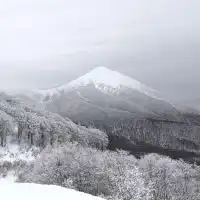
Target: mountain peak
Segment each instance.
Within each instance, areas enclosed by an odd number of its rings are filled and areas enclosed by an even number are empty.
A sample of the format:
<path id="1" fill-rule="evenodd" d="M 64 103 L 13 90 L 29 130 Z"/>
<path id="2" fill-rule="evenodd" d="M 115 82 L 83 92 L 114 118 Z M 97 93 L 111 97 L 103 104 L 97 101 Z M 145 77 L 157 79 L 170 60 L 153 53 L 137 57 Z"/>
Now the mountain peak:
<path id="1" fill-rule="evenodd" d="M 75 80 L 69 83 L 69 85 L 80 84 L 80 85 L 97 84 L 104 84 L 111 87 L 116 88 L 118 87 L 127 85 L 127 81 L 128 82 L 130 78 L 123 75 L 118 72 L 111 70 L 105 67 L 101 66 L 102 67 L 98 67 L 92 70 L 83 76 L 82 76 Z"/>
<path id="2" fill-rule="evenodd" d="M 89 73 L 94 72 L 99 72 L 97 71 L 101 72 L 105 72 L 108 71 L 106 72 L 110 71 L 111 73 L 112 70 L 107 68 L 104 66 L 99 66 L 95 68 L 90 71 Z"/>

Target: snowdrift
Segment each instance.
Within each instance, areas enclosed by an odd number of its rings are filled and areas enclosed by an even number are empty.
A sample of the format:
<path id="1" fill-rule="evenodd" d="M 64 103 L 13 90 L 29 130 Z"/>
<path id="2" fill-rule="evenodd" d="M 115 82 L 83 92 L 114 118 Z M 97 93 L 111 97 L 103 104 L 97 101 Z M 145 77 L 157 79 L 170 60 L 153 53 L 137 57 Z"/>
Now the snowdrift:
<path id="1" fill-rule="evenodd" d="M 6 200 L 42 200 L 46 199 L 51 200 L 104 200 L 101 198 L 92 196 L 92 195 L 87 194 L 70 189 L 63 188 L 58 186 L 48 185 L 29 184 L 27 183 L 12 183 L 0 182 L 1 199 Z"/>

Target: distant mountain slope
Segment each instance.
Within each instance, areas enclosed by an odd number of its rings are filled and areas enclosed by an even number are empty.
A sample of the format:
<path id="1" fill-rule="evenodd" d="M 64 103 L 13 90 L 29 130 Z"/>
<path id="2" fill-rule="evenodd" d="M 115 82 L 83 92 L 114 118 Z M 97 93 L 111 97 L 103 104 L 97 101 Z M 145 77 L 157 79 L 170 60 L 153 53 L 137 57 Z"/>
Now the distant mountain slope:
<path id="1" fill-rule="evenodd" d="M 40 90 L 27 94 L 27 96 L 45 105 L 50 111 L 58 113 L 65 117 L 66 115 L 74 120 L 88 119 L 122 118 L 133 116 L 150 116 L 155 117 L 170 118 L 174 120 L 180 120 L 180 114 L 176 108 L 173 105 L 166 101 L 161 99 L 158 92 L 133 79 L 118 72 L 110 70 L 104 67 L 98 67 L 85 75 L 69 83 L 59 87 L 46 90 Z"/>
<path id="2" fill-rule="evenodd" d="M 123 118 L 133 116 L 150 116 L 155 117 L 170 118 L 174 120 L 180 120 L 180 114 L 176 108 L 170 103 L 160 98 L 158 92 L 146 86 L 138 81 L 119 73 L 120 72 L 113 71 L 104 67 L 97 67 L 97 68 L 69 83 L 58 87 L 46 90 L 41 90 L 27 91 L 22 94 L 18 94 L 19 97 L 24 99 L 27 103 L 31 102 L 38 106 L 42 106 L 47 107 L 50 111 L 58 113 L 65 117 L 69 117 L 75 120 L 106 119 L 107 118 Z"/>
<path id="3" fill-rule="evenodd" d="M 185 112 L 196 113 L 196 114 L 200 114 L 200 98 L 196 98 L 194 99 L 190 99 L 186 101 L 186 100 L 182 102 L 177 103 L 177 104 L 180 108 L 181 109 Z"/>

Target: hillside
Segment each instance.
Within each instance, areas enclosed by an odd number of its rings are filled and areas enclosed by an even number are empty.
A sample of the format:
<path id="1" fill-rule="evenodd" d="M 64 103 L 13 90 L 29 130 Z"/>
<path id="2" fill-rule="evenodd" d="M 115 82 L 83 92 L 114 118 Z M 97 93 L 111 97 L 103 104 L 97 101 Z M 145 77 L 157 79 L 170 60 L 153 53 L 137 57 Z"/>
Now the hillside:
<path id="1" fill-rule="evenodd" d="M 35 107 L 26 104 L 21 100 L 17 98 L 2 93 L 0 96 L 0 128 L 1 132 L 0 137 L 0 145 L 4 147 L 9 142 L 19 144 L 25 144 L 30 147 L 31 146 L 37 146 L 43 148 L 48 145 L 52 145 L 55 143 L 63 143 L 67 141 L 76 141 L 84 145 L 89 145 L 101 148 L 105 148 L 107 144 L 107 135 L 101 131 L 90 128 L 90 129 L 74 124 L 69 118 L 64 118 L 57 114 L 48 111 L 44 109 L 39 109 Z"/>

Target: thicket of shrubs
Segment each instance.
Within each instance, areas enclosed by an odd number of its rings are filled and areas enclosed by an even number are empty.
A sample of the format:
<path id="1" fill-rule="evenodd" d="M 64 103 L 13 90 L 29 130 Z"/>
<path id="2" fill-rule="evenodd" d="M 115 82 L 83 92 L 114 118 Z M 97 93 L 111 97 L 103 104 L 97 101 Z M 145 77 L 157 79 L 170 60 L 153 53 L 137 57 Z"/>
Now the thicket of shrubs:
<path id="1" fill-rule="evenodd" d="M 53 148 L 49 147 L 42 152 L 39 158 L 30 165 L 25 167 L 18 173 L 18 182 L 31 182 L 45 184 L 54 184 L 74 189 L 95 195 L 105 197 L 106 199 L 119 200 L 200 200 L 200 168 L 194 165 L 190 165 L 182 161 L 173 160 L 167 157 L 162 157 L 155 154 L 150 154 L 139 160 L 123 151 L 116 152 L 104 151 L 81 146 L 77 144 L 67 143 L 67 144 Z"/>
<path id="2" fill-rule="evenodd" d="M 192 165 L 188 164 L 181 160 L 173 160 L 167 157 L 165 157 L 155 154 L 150 154 L 143 157 L 145 158 L 139 160 L 139 167 L 142 173 L 147 184 L 151 183 L 153 200 L 196 200 L 200 199 L 200 167 L 196 165 Z"/>
<path id="3" fill-rule="evenodd" d="M 137 160 L 133 157 L 125 152 L 118 152 L 100 151 L 96 149 L 89 148 L 85 148 L 79 145 L 78 144 L 70 144 L 53 148 L 47 148 L 43 151 L 38 159 L 34 162 L 33 166 L 30 166 L 20 172 L 18 181 L 23 182 L 30 182 L 46 184 L 54 184 L 77 189 L 78 190 L 95 195 L 102 196 L 113 199 L 149 199 L 150 193 L 149 186 L 145 184 L 142 174 L 137 166 Z"/>

